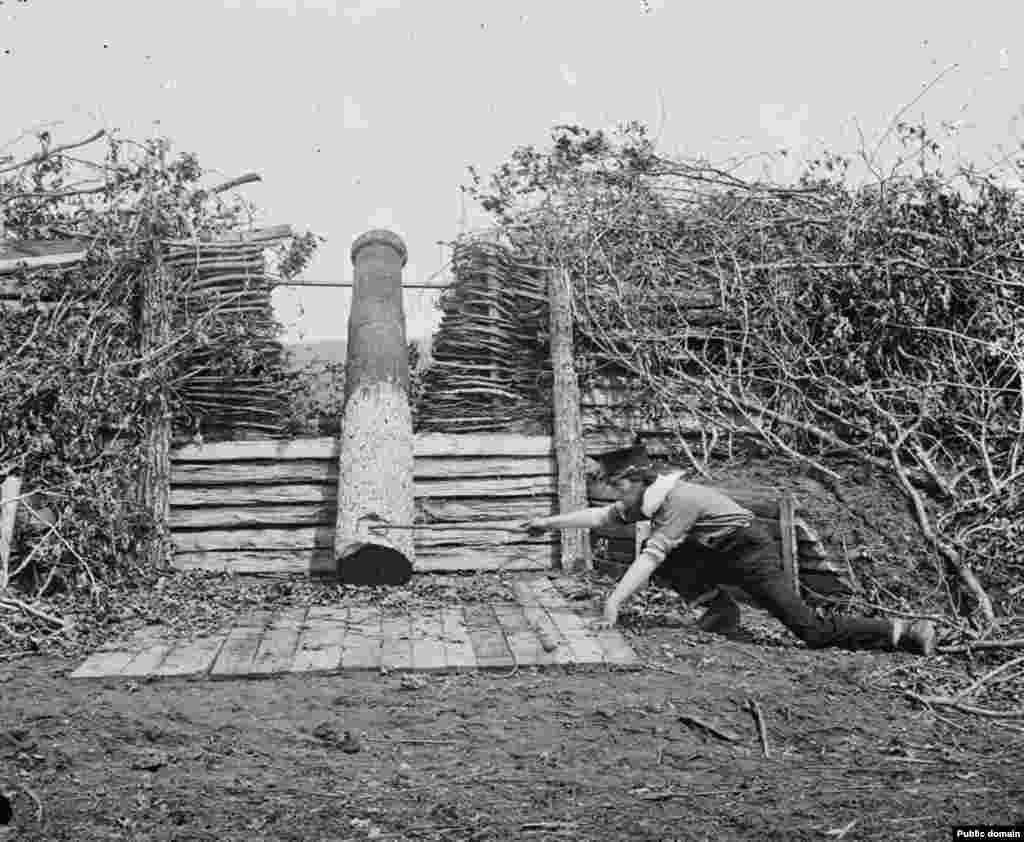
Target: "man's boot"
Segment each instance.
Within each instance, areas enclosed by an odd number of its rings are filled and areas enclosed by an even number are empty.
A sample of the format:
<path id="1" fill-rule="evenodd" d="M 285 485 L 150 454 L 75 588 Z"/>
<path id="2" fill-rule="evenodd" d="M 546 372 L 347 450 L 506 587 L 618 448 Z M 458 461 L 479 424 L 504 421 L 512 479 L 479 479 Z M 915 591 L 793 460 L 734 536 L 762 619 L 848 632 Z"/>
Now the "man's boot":
<path id="1" fill-rule="evenodd" d="M 897 619 L 894 623 L 893 641 L 895 650 L 903 651 L 928 656 L 935 654 L 936 644 L 936 632 L 934 624 L 927 620 L 919 620 L 908 625 L 907 620 Z"/>
<path id="2" fill-rule="evenodd" d="M 717 595 L 712 598 L 708 605 L 707 611 L 696 624 L 700 630 L 724 635 L 733 634 L 739 630 L 740 610 L 739 605 L 726 590 L 719 588 Z"/>

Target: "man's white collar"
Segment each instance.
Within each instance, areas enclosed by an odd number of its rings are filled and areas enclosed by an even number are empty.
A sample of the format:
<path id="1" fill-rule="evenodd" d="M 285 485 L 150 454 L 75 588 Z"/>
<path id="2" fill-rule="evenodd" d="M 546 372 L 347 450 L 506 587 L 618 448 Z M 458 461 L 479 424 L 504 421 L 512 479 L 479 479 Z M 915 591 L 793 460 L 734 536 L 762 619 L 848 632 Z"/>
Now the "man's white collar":
<path id="1" fill-rule="evenodd" d="M 649 486 L 644 493 L 641 506 L 643 513 L 647 519 L 652 518 L 655 512 L 662 506 L 667 495 L 674 485 L 683 475 L 682 470 L 662 475 Z"/>

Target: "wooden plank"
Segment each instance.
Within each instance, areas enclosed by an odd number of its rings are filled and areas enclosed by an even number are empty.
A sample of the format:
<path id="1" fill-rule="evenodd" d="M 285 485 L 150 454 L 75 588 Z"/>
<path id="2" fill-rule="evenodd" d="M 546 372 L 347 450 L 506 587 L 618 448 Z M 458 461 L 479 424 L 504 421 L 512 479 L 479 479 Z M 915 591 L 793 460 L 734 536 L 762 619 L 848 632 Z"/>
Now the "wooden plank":
<path id="1" fill-rule="evenodd" d="M 349 607 L 333 607 L 311 606 L 307 615 L 305 625 L 301 630 L 291 670 L 295 672 L 333 672 L 340 668 L 342 653 L 342 646 L 349 620 Z"/>
<path id="2" fill-rule="evenodd" d="M 459 434 L 421 433 L 416 436 L 415 451 L 417 457 L 442 456 L 446 457 L 457 456 L 469 457 L 486 456 L 514 456 L 518 457 L 541 456 L 550 456 L 554 450 L 551 436 L 536 436 L 508 433 Z"/>
<path id="3" fill-rule="evenodd" d="M 170 529 L 199 528 L 239 528 L 257 526 L 297 526 L 332 525 L 335 517 L 334 506 L 327 503 L 307 504 L 251 506 L 234 507 L 206 506 L 199 508 L 172 508 L 169 517 Z"/>
<path id="4" fill-rule="evenodd" d="M 179 531 L 172 533 L 172 540 L 176 551 L 192 553 L 214 550 L 283 550 L 325 548 L 333 548 L 334 536 L 333 526 L 324 525 L 315 527 L 298 527 L 291 529 L 278 529 Z"/>
<path id="5" fill-rule="evenodd" d="M 0 488 L 0 570 L 7 571 L 13 542 L 14 532 L 20 492 L 22 481 L 20 476 L 11 475 L 5 478 Z M 2 585 L 8 584 L 4 580 Z"/>
<path id="6" fill-rule="evenodd" d="M 444 626 L 441 610 L 422 610 L 412 617 L 411 624 L 412 646 L 412 668 L 418 670 L 433 670 L 447 668 Z"/>
<path id="7" fill-rule="evenodd" d="M 425 524 L 414 531 L 417 549 L 455 545 L 468 548 L 492 548 L 499 545 L 523 547 L 535 545 L 549 545 L 557 542 L 557 537 L 550 534 L 531 536 L 521 526 L 522 521 L 517 520 L 507 521 L 480 521 L 470 524 Z"/>
<path id="8" fill-rule="evenodd" d="M 446 668 L 451 669 L 475 669 L 477 665 L 477 660 L 468 631 L 463 607 L 449 607 L 442 609 L 441 614 Z"/>
<path id="9" fill-rule="evenodd" d="M 429 522 L 468 522 L 509 519 L 519 523 L 537 516 L 545 516 L 557 513 L 557 499 L 554 495 L 520 498 L 447 500 L 443 499 L 416 499 L 416 521 Z"/>
<path id="10" fill-rule="evenodd" d="M 139 559 L 152 568 L 168 567 L 170 555 L 165 528 L 169 512 L 170 480 L 170 450 L 172 434 L 172 413 L 168 387 L 161 385 L 150 393 L 142 408 L 142 434 L 141 459 L 135 479 L 135 490 L 138 503 L 157 527 L 140 546 Z M 136 281 L 138 312 L 137 348 L 141 358 L 147 359 L 170 345 L 172 327 L 171 300 L 172 272 L 163 265 L 163 253 L 156 248 L 141 268 Z M 152 374 L 155 383 L 164 384 L 172 371 L 160 353 L 152 364 Z M 152 217 L 145 217 L 146 231 L 151 234 Z"/>
<path id="11" fill-rule="evenodd" d="M 551 664 L 563 665 L 572 662 L 572 652 L 567 640 L 551 618 L 547 611 L 539 602 L 528 581 L 519 580 L 511 584 L 523 610 L 524 616 L 536 635 L 541 647 L 537 662 L 542 665 Z"/>
<path id="12" fill-rule="evenodd" d="M 548 579 L 536 579 L 531 582 L 531 587 L 536 595 L 538 601 L 545 609 L 566 640 L 573 653 L 575 663 L 602 663 L 604 659 L 603 650 L 582 618 L 578 615 L 558 592 Z"/>
<path id="13" fill-rule="evenodd" d="M 172 464 L 177 465 L 186 462 L 229 462 L 249 460 L 323 460 L 332 462 L 337 459 L 340 446 L 336 437 L 313 437 L 279 440 L 214 442 L 181 446 L 171 449 Z"/>
<path id="14" fill-rule="evenodd" d="M 414 469 L 415 479 L 519 476 L 554 476 L 557 469 L 555 459 L 550 456 L 529 456 L 510 455 L 506 456 L 433 456 L 429 457 L 417 456 Z"/>
<path id="15" fill-rule="evenodd" d="M 175 645 L 165 659 L 154 672 L 156 676 L 185 676 L 206 674 L 212 666 L 228 635 L 224 634 L 202 637 Z"/>
<path id="16" fill-rule="evenodd" d="M 360 607 L 352 606 L 346 628 L 346 633 L 342 642 L 341 666 L 342 670 L 353 669 L 378 669 L 381 665 L 382 618 L 380 610 L 374 607 Z"/>
<path id="17" fill-rule="evenodd" d="M 487 549 L 466 548 L 457 546 L 441 547 L 418 547 L 414 567 L 415 572 L 446 571 L 496 571 L 541 570 L 551 569 L 557 557 L 557 544 L 522 544 L 498 546 Z"/>
<path id="18" fill-rule="evenodd" d="M 192 461 L 208 462 L 212 461 L 317 459 L 335 461 L 339 452 L 339 443 L 335 437 L 311 437 L 302 439 L 223 442 L 185 445 L 172 450 L 172 460 L 177 462 Z M 497 433 L 489 434 L 460 434 L 422 433 L 414 436 L 414 452 L 416 457 L 550 457 L 553 452 L 552 437 Z"/>
<path id="19" fill-rule="evenodd" d="M 587 507 L 587 498 L 579 389 L 574 353 L 572 303 L 572 278 L 567 270 L 549 271 L 548 283 L 550 326 L 550 351 L 553 375 L 553 443 L 557 460 L 557 483 L 560 512 L 571 512 Z M 592 570 L 593 566 L 588 536 L 585 529 L 560 529 L 560 555 L 561 567 L 566 570 Z"/>
<path id="20" fill-rule="evenodd" d="M 171 469 L 171 482 L 176 485 L 218 485 L 233 484 L 240 485 L 274 483 L 324 483 L 337 481 L 337 465 L 327 460 L 294 459 L 276 461 L 254 460 L 231 462 L 173 462 Z"/>
<path id="21" fill-rule="evenodd" d="M 160 642 L 160 631 L 156 629 L 144 629 L 134 634 L 129 640 L 109 644 L 93 654 L 76 670 L 71 674 L 72 678 L 118 677 L 138 656 Z"/>
<path id="22" fill-rule="evenodd" d="M 432 479 L 416 480 L 414 493 L 417 498 L 492 497 L 550 495 L 556 492 L 556 478 L 550 474 L 543 476 L 516 477 L 485 479 Z"/>
<path id="23" fill-rule="evenodd" d="M 204 462 L 176 462 L 172 464 L 171 481 L 177 485 L 205 485 L 337 482 L 337 463 L 326 460 L 292 459 L 275 461 L 259 460 Z M 414 461 L 414 477 L 418 479 L 487 478 L 506 476 L 553 476 L 557 467 L 551 457 L 426 457 Z"/>
<path id="24" fill-rule="evenodd" d="M 511 668 L 514 664 L 513 656 L 503 633 L 499 625 L 493 608 L 489 605 L 473 604 L 464 607 L 465 620 L 470 639 L 479 668 Z"/>
<path id="25" fill-rule="evenodd" d="M 336 504 L 336 488 L 330 484 L 294 484 L 292 485 L 215 486 L 203 487 L 175 486 L 171 488 L 170 502 L 172 507 L 189 506 L 211 506 L 232 507 L 250 505 L 289 504 Z"/>
<path id="26" fill-rule="evenodd" d="M 413 662 L 411 619 L 408 614 L 387 612 L 382 615 L 381 628 L 381 667 L 391 670 L 412 670 Z"/>
<path id="27" fill-rule="evenodd" d="M 250 673 L 256 675 L 273 675 L 289 671 L 294 658 L 301 630 L 307 611 L 306 607 L 290 607 L 282 610 L 272 619 L 254 657 Z"/>
<path id="28" fill-rule="evenodd" d="M 336 490 L 333 484 L 309 484 L 257 485 L 245 486 L 176 486 L 171 488 L 171 505 L 176 507 L 185 506 L 231 506 L 309 503 L 336 503 Z M 418 498 L 489 497 L 513 497 L 551 495 L 555 490 L 555 478 L 551 476 L 416 480 L 413 494 Z"/>
<path id="29" fill-rule="evenodd" d="M 513 603 L 499 603 L 493 606 L 497 620 L 506 638 L 509 647 L 517 662 L 521 666 L 528 666 L 537 664 L 543 651 L 541 644 L 534 630 L 526 618 L 523 607 Z"/>
<path id="30" fill-rule="evenodd" d="M 796 506 L 795 498 L 790 494 L 785 494 L 779 501 L 779 526 L 782 561 L 794 593 L 800 594 L 797 536 L 794 525 Z"/>
<path id="31" fill-rule="evenodd" d="M 97 652 L 89 657 L 79 668 L 72 672 L 70 677 L 74 679 L 83 678 L 92 678 L 116 676 L 133 660 L 136 655 L 134 651 L 115 650 Z"/>
<path id="32" fill-rule="evenodd" d="M 278 529 L 175 531 L 172 536 L 175 550 L 192 553 L 210 550 L 281 550 L 333 547 L 334 531 L 330 524 L 315 527 L 298 527 L 290 529 Z M 428 526 L 415 530 L 415 542 L 417 549 L 424 548 L 454 546 L 466 548 L 491 548 L 500 543 L 517 546 L 549 545 L 557 541 L 552 535 L 528 536 L 515 521 L 475 524 L 473 529 L 463 529 L 457 524 Z M 382 527 L 380 533 L 386 536 L 388 531 Z"/>
<path id="33" fill-rule="evenodd" d="M 174 552 L 173 567 L 180 570 L 201 570 L 250 574 L 283 573 L 330 575 L 336 571 L 336 562 L 332 549 L 307 548 L 303 549 L 256 551 L 242 551 L 220 550 L 193 552 Z"/>
<path id="34" fill-rule="evenodd" d="M 210 674 L 215 677 L 246 675 L 251 671 L 252 665 L 267 626 L 272 618 L 272 611 L 256 611 L 246 621 L 230 630 L 213 664 Z"/>
<path id="35" fill-rule="evenodd" d="M 119 674 L 123 676 L 142 677 L 154 674 L 167 657 L 174 645 L 168 643 L 157 643 L 140 652 L 130 661 Z"/>

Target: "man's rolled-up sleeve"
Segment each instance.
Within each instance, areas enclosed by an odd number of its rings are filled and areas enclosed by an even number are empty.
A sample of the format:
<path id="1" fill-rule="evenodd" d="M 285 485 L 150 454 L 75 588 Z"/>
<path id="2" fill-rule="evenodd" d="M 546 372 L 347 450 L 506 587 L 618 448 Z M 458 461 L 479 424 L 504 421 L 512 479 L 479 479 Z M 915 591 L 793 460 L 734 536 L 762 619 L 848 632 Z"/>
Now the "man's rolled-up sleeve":
<path id="1" fill-rule="evenodd" d="M 684 541 L 698 519 L 700 512 L 699 502 L 688 492 L 678 487 L 669 492 L 662 506 L 656 514 L 652 534 L 647 540 L 644 553 L 649 555 L 652 561 L 659 565 L 663 562 L 668 553 Z"/>

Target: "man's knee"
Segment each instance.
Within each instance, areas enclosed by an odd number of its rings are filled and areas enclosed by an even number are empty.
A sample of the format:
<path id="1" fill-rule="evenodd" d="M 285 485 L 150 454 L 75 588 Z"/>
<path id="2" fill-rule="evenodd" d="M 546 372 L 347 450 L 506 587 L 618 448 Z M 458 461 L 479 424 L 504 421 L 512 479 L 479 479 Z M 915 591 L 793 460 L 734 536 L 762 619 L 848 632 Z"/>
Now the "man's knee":
<path id="1" fill-rule="evenodd" d="M 813 614 L 809 619 L 794 623 L 786 623 L 787 627 L 809 648 L 813 649 L 826 648 L 830 646 L 834 638 L 833 631 L 827 623 Z"/>
<path id="2" fill-rule="evenodd" d="M 826 648 L 830 646 L 832 642 L 832 636 L 817 629 L 804 629 L 797 636 L 806 644 L 808 648 L 815 649 Z"/>

